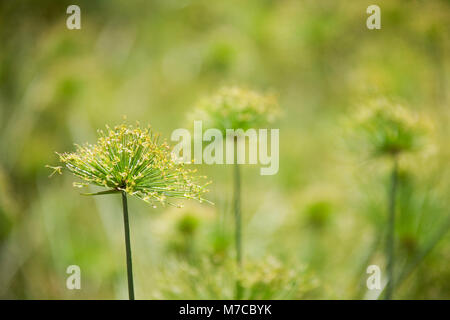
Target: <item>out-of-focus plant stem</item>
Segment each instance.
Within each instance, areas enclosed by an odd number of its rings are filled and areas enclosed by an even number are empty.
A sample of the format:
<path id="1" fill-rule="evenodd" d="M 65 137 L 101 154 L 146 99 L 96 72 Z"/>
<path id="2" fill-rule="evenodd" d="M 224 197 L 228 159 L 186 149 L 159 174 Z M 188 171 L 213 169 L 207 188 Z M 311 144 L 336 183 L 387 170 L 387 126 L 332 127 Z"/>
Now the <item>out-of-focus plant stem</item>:
<path id="1" fill-rule="evenodd" d="M 241 215 L 241 177 L 239 164 L 237 162 L 237 142 L 238 140 L 236 136 L 234 139 L 234 150 L 235 152 L 234 157 L 235 161 L 234 166 L 234 204 L 235 226 L 235 237 L 236 259 L 237 267 L 239 275 L 240 275 L 242 267 L 242 228 L 241 224 L 242 220 Z M 241 299 L 242 293 L 242 288 L 239 276 L 236 282 L 236 299 Z"/>
<path id="2" fill-rule="evenodd" d="M 395 284 L 394 280 L 395 248 L 395 220 L 396 198 L 397 189 L 398 181 L 398 158 L 394 155 L 393 161 L 393 165 L 390 184 L 388 206 L 388 228 L 386 249 L 387 263 L 387 273 L 388 281 L 386 286 L 386 290 L 385 297 L 388 300 L 392 299 Z"/>
<path id="3" fill-rule="evenodd" d="M 450 229 L 450 216 L 448 216 L 446 221 L 441 225 L 440 229 L 431 239 L 422 249 L 416 256 L 410 264 L 404 267 L 404 268 L 397 279 L 396 283 L 397 289 L 401 285 L 404 280 L 420 265 L 427 256 L 437 245 L 445 236 Z"/>
<path id="4" fill-rule="evenodd" d="M 126 254 L 127 274 L 128 284 L 129 300 L 135 300 L 134 293 L 133 277 L 132 266 L 132 260 L 131 251 L 130 236 L 129 225 L 128 212 L 127 197 L 125 192 L 122 192 L 123 213 L 124 219 L 124 230 L 125 238 Z"/>
<path id="5" fill-rule="evenodd" d="M 234 172 L 235 176 L 234 187 L 234 203 L 235 225 L 235 231 L 236 253 L 236 257 L 237 264 L 240 268 L 242 264 L 242 247 L 241 232 L 242 234 L 241 227 L 241 205 L 240 192 L 241 186 L 240 169 L 238 164 L 235 164 Z"/>

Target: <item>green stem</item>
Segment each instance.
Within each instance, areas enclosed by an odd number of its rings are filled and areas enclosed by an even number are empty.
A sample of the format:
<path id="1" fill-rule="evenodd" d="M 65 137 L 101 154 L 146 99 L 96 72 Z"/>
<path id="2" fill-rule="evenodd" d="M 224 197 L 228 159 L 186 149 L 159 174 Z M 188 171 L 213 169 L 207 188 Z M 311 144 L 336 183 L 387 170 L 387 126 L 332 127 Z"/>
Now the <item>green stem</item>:
<path id="1" fill-rule="evenodd" d="M 242 237 L 241 198 L 241 177 L 239 164 L 237 162 L 237 142 L 238 140 L 236 136 L 234 142 L 234 152 L 235 150 L 234 159 L 234 204 L 235 226 L 235 241 L 236 257 L 236 261 L 238 269 L 239 277 L 242 269 Z M 242 295 L 242 286 L 239 278 L 236 281 L 236 299 L 241 299 Z"/>
<path id="2" fill-rule="evenodd" d="M 125 192 L 122 192 L 123 213 L 124 219 L 124 232 L 125 236 L 126 254 L 127 274 L 128 284 L 129 300 L 135 300 L 134 293 L 133 277 L 132 266 L 132 260 L 131 251 L 130 236 L 129 225 L 128 212 L 127 197 Z"/>
<path id="3" fill-rule="evenodd" d="M 391 181 L 389 193 L 389 197 L 388 210 L 389 214 L 388 223 L 388 232 L 386 249 L 387 261 L 387 273 L 388 281 L 386 286 L 386 290 L 385 297 L 388 300 L 392 299 L 394 288 L 394 272 L 395 256 L 394 252 L 395 240 L 395 212 L 396 196 L 398 181 L 398 160 L 395 156 L 391 177 Z"/>
<path id="4" fill-rule="evenodd" d="M 241 267 L 242 263 L 242 244 L 241 237 L 242 233 L 241 226 L 241 205 L 240 192 L 241 186 L 240 169 L 238 164 L 234 164 L 234 203 L 235 225 L 235 235 L 236 257 L 237 266 Z"/>

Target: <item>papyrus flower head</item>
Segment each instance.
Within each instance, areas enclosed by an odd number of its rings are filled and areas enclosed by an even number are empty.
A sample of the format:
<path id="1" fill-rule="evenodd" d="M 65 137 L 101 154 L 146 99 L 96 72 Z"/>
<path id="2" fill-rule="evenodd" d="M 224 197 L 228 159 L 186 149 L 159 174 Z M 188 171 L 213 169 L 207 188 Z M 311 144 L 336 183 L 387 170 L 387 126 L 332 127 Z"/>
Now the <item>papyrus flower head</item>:
<path id="1" fill-rule="evenodd" d="M 368 148 L 370 153 L 376 155 L 387 155 L 394 156 L 406 152 L 418 150 L 423 146 L 427 135 L 432 130 L 432 125 L 426 117 L 413 112 L 400 104 L 395 104 L 385 99 L 378 99 L 363 105 L 357 113 L 354 124 L 356 127 L 358 136 Z"/>
<path id="2" fill-rule="evenodd" d="M 135 128 L 130 125 L 121 124 L 112 129 L 108 127 L 106 131 L 98 130 L 99 136 L 96 145 L 86 144 L 82 146 L 76 145 L 76 152 L 58 154 L 61 161 L 69 171 L 81 179 L 84 183 L 73 183 L 80 187 L 90 184 L 109 188 L 104 193 L 125 192 L 148 202 L 154 206 L 158 203 L 163 204 L 173 204 L 170 199 L 195 199 L 199 201 L 204 201 L 203 194 L 208 191 L 205 186 L 209 183 L 200 184 L 199 180 L 206 178 L 195 176 L 195 170 L 185 169 L 184 164 L 177 162 L 167 142 L 159 142 L 159 134 L 153 134 L 150 128 L 141 129 L 138 124 Z"/>
<path id="3" fill-rule="evenodd" d="M 250 128 L 257 128 L 268 124 L 274 121 L 280 113 L 279 106 L 275 95 L 271 94 L 261 94 L 257 92 L 237 87 L 223 87 L 212 95 L 202 99 L 198 104 L 192 116 L 193 120 L 202 120 L 206 128 L 216 128 L 225 133 L 226 129 L 241 129 L 246 130 Z"/>

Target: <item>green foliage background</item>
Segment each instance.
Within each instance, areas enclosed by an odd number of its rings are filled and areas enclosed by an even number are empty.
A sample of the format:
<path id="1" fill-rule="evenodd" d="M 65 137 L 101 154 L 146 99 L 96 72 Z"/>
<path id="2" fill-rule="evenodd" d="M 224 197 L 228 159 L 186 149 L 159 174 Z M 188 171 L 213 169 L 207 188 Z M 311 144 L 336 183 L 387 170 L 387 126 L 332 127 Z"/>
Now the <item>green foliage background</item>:
<path id="1" fill-rule="evenodd" d="M 394 297 L 450 299 L 449 191 L 449 134 L 450 2 L 442 0 L 316 1 L 276 0 L 220 1 L 192 0 L 75 1 L 81 7 L 82 30 L 66 29 L 66 9 L 73 1 L 2 0 L 0 8 L 0 297 L 10 299 L 125 299 L 127 294 L 120 196 L 82 197 L 71 185 L 73 179 L 69 174 L 48 179 L 49 171 L 44 165 L 57 163 L 56 151 L 72 151 L 74 142 L 96 141 L 96 129 L 122 122 L 124 114 L 130 122 L 149 123 L 167 138 L 174 129 L 189 126 L 186 119 L 198 100 L 223 85 L 243 85 L 277 92 L 284 115 L 273 127 L 280 128 L 280 172 L 275 176 L 259 176 L 259 166 L 243 166 L 244 270 L 245 298 L 329 299 L 374 298 L 366 288 L 366 266 L 376 264 L 385 269 L 383 252 L 386 221 L 386 184 L 389 166 L 383 161 L 364 159 L 347 147 L 341 119 L 352 115 L 354 106 L 378 95 L 396 98 L 431 117 L 436 129 L 431 152 L 402 158 L 397 230 L 397 275 L 401 281 Z M 199 168 L 213 180 L 210 198 L 217 206 L 190 204 L 183 209 L 155 209 L 134 199 L 129 201 L 137 298 L 181 299 L 233 298 L 234 281 L 230 166 L 206 166 Z M 66 290 L 66 267 L 73 264 L 82 267 L 82 290 Z M 381 7 L 382 30 L 366 29 L 366 6 L 376 3 Z"/>

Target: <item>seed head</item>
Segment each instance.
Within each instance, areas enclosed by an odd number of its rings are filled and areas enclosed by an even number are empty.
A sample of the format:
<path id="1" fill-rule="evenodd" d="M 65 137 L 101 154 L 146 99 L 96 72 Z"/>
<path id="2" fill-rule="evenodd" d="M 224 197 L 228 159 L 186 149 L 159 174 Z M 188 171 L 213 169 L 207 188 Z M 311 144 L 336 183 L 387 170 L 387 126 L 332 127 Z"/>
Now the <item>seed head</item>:
<path id="1" fill-rule="evenodd" d="M 271 94 L 261 94 L 250 90 L 237 87 L 223 87 L 214 94 L 201 100 L 198 104 L 192 116 L 193 120 L 203 120 L 206 128 L 219 128 L 224 134 L 227 129 L 241 129 L 246 130 L 250 128 L 260 127 L 272 122 L 278 117 L 280 112 L 276 97 Z"/>
<path id="2" fill-rule="evenodd" d="M 406 152 L 414 151 L 420 149 L 423 145 L 424 139 L 432 128 L 432 126 L 425 116 L 417 114 L 401 105 L 392 103 L 385 99 L 379 99 L 370 102 L 362 107 L 357 113 L 355 121 L 358 136 L 364 140 L 364 144 L 368 146 L 370 154 L 379 155 L 385 155 L 394 156 Z"/>
<path id="3" fill-rule="evenodd" d="M 107 131 L 98 130 L 99 136 L 96 145 L 86 144 L 82 146 L 76 144 L 76 151 L 72 153 L 58 153 L 60 160 L 71 173 L 82 179 L 83 183 L 73 183 L 77 187 L 83 187 L 90 184 L 109 188 L 108 192 L 124 192 L 137 197 L 156 207 L 156 203 L 175 205 L 170 200 L 175 199 L 195 199 L 201 202 L 206 201 L 202 196 L 208 191 L 206 187 L 209 183 L 199 184 L 199 180 L 206 177 L 195 177 L 195 170 L 186 169 L 183 163 L 177 162 L 168 145 L 165 141 L 160 143 L 158 134 L 153 134 L 150 128 L 141 129 L 138 124 L 135 128 L 130 125 L 121 124 L 112 129 L 107 126 Z"/>

